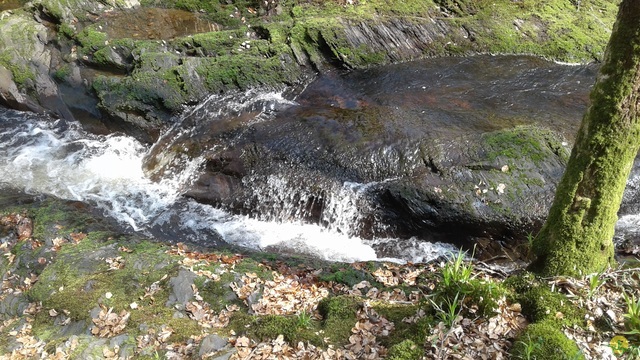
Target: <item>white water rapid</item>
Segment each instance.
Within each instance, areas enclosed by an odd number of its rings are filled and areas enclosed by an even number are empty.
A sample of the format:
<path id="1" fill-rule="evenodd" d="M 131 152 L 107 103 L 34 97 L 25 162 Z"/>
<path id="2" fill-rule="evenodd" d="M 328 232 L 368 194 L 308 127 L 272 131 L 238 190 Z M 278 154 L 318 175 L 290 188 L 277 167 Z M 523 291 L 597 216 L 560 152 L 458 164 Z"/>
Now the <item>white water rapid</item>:
<path id="1" fill-rule="evenodd" d="M 190 241 L 206 244 L 207 238 L 219 234 L 225 242 L 256 249 L 307 254 L 327 260 L 352 262 L 379 259 L 374 249 L 375 245 L 395 243 L 395 239 L 381 239 L 370 241 L 344 235 L 337 231 L 310 224 L 261 221 L 233 214 L 181 197 L 183 190 L 199 171 L 200 159 L 187 159 L 181 165 L 179 171 L 174 171 L 155 182 L 146 177 L 142 167 L 144 156 L 151 150 L 130 136 L 116 134 L 101 136 L 86 133 L 78 124 L 0 108 L 0 189 L 11 189 L 33 194 L 45 194 L 60 198 L 85 202 L 97 207 L 107 215 L 136 231 L 151 236 L 153 229 L 160 229 L 175 242 Z M 405 242 L 397 247 L 397 253 L 384 260 L 417 262 L 427 261 L 455 250 L 451 245 L 425 243 L 417 240 Z M 361 185 L 345 183 L 343 192 L 335 196 L 357 195 L 357 190 Z M 354 209 L 344 208 L 344 216 L 354 216 Z M 345 219 L 335 219 L 339 223 Z"/>

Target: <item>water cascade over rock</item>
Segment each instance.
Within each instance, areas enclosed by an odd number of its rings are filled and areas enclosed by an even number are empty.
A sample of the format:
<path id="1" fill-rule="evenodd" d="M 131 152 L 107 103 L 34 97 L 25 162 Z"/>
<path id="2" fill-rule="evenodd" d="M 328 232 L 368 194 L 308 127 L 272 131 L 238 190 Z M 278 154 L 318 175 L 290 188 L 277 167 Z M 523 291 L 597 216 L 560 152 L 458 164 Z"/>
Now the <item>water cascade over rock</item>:
<path id="1" fill-rule="evenodd" d="M 159 143 L 147 158 L 147 172 L 155 174 L 171 171 L 173 158 L 204 157 L 204 171 L 185 194 L 199 201 L 262 220 L 284 222 L 299 221 L 317 224 L 342 234 L 370 239 L 400 238 L 427 241 L 444 241 L 467 246 L 478 243 L 480 256 L 493 256 L 504 251 L 504 246 L 513 248 L 543 221 L 570 150 L 571 140 L 588 102 L 588 93 L 595 76 L 595 66 L 565 66 L 532 57 L 478 57 L 435 59 L 343 74 L 337 72 L 326 74 L 308 87 L 293 103 L 248 93 L 235 113 L 206 113 L 220 108 L 218 96 L 199 108 L 200 114 L 188 117 Z M 399 246 L 381 243 L 377 245 L 383 253 Z"/>

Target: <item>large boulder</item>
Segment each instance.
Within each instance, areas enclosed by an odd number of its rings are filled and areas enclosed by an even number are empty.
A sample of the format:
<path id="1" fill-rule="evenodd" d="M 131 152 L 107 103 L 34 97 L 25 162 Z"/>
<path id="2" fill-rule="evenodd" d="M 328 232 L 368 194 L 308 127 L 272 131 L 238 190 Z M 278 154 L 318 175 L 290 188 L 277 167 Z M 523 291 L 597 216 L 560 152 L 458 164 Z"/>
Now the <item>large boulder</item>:
<path id="1" fill-rule="evenodd" d="M 485 244 L 488 252 L 497 242 L 523 238 L 543 223 L 569 154 L 572 139 L 587 104 L 589 85 L 595 76 L 595 67 L 566 67 L 530 57 L 498 57 L 483 56 L 470 59 L 445 59 L 399 65 L 340 76 L 324 76 L 307 88 L 291 107 L 272 96 L 255 94 L 247 99 L 242 114 L 220 111 L 221 103 L 206 104 L 185 118 L 179 127 L 156 144 L 147 161 L 149 175 L 161 177 L 164 172 L 177 172 L 184 159 L 202 156 L 205 160 L 204 171 L 187 192 L 187 196 L 260 219 L 280 221 L 304 221 L 317 223 L 340 232 L 365 238 L 412 238 L 447 241 L 467 245 L 477 242 Z M 270 117 L 267 110 L 279 105 L 286 107 Z M 494 66 L 490 75 L 485 68 Z"/>
<path id="2" fill-rule="evenodd" d="M 45 25 L 34 20 L 30 14 L 22 11 L 16 11 L 12 13 L 3 13 L 0 22 L 0 46 L 3 50 L 0 60 L 0 99 L 6 105 L 23 110 L 27 109 L 39 112 L 52 111 L 58 115 L 63 115 L 66 111 L 65 107 L 57 97 L 56 86 L 48 75 L 51 58 L 51 51 L 45 46 L 49 42 L 50 34 Z M 28 94 L 36 94 L 35 98 Z"/>

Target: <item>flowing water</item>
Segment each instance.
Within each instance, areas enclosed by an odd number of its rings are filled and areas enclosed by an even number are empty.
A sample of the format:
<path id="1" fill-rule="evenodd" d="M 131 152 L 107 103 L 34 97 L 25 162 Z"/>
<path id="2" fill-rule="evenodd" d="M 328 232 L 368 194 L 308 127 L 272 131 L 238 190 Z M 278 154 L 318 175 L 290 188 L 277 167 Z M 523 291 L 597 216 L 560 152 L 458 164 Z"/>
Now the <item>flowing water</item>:
<path id="1" fill-rule="evenodd" d="M 172 172 L 155 182 L 150 180 L 143 171 L 143 161 L 150 149 L 131 137 L 115 134 L 105 136 L 88 134 L 78 124 L 0 108 L 0 172 L 2 176 L 0 187 L 5 192 L 11 191 L 50 195 L 65 199 L 81 201 L 93 205 L 125 226 L 147 235 L 175 242 L 183 241 L 214 245 L 221 239 L 226 242 L 250 248 L 292 253 L 310 254 L 323 259 L 338 261 L 358 261 L 379 259 L 372 246 L 381 241 L 393 241 L 389 238 L 371 242 L 333 232 L 316 225 L 263 221 L 229 213 L 182 197 L 182 191 L 199 168 L 199 158 L 184 161 L 179 172 Z M 394 260 L 426 261 L 453 249 L 449 245 L 415 242 L 414 246 L 403 249 Z"/>
<path id="2" fill-rule="evenodd" d="M 517 62 L 481 57 L 476 60 L 447 60 L 432 60 L 432 73 L 425 69 L 426 63 L 406 64 L 350 74 L 342 78 L 362 95 L 354 100 L 319 81 L 315 86 L 316 93 L 307 93 L 294 100 L 287 100 L 279 93 L 263 93 L 252 91 L 230 97 L 216 96 L 186 111 L 175 127 L 149 147 L 124 134 L 97 135 L 84 131 L 81 124 L 0 108 L 0 189 L 5 192 L 43 194 L 83 202 L 95 207 L 127 228 L 161 240 L 191 242 L 214 245 L 224 242 L 256 249 L 305 254 L 336 261 L 359 261 L 383 258 L 398 261 L 428 261 L 455 249 L 451 245 L 427 242 L 417 238 L 399 240 L 386 238 L 366 240 L 348 233 L 347 228 L 359 214 L 361 195 L 372 184 L 345 181 L 325 196 L 330 199 L 321 225 L 304 223 L 304 216 L 273 216 L 282 209 L 272 208 L 260 209 L 264 216 L 243 216 L 197 202 L 184 196 L 185 191 L 201 171 L 203 158 L 164 151 L 177 138 L 193 138 L 196 143 L 204 128 L 232 123 L 251 124 L 272 121 L 282 111 L 300 108 L 312 111 L 321 102 L 334 102 L 343 107 L 358 106 L 361 98 L 392 107 L 400 103 L 418 115 L 428 111 L 436 130 L 445 127 L 467 131 L 491 130 L 497 124 L 478 122 L 476 111 L 508 112 L 510 120 L 536 112 L 542 122 L 570 136 L 576 125 L 553 124 L 554 117 L 566 111 L 582 111 L 585 107 L 589 85 L 595 74 L 593 67 L 571 67 L 535 60 Z M 274 176 L 260 193 L 273 204 L 295 201 L 282 192 L 284 179 Z M 456 117 L 462 111 L 472 115 L 475 124 L 471 127 Z M 637 217 L 626 217 L 629 228 L 637 228 Z"/>

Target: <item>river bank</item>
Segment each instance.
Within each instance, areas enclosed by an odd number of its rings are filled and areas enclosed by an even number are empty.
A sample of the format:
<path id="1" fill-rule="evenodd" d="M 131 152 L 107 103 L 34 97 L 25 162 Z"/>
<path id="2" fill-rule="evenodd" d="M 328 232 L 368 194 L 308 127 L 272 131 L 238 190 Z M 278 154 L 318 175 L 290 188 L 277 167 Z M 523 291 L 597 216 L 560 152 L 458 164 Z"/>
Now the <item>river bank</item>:
<path id="1" fill-rule="evenodd" d="M 2 359 L 44 358 L 49 359 L 189 359 L 193 358 L 230 359 L 296 358 L 305 359 L 395 359 L 524 358 L 531 355 L 548 359 L 556 358 L 615 359 L 632 359 L 638 356 L 637 338 L 624 332 L 637 331 L 636 298 L 626 301 L 638 288 L 638 268 L 623 267 L 577 279 L 537 279 L 524 272 L 508 274 L 479 261 L 469 263 L 458 253 L 429 263 L 398 265 L 384 262 L 330 263 L 303 257 L 291 257 L 262 253 L 236 253 L 232 250 L 214 251 L 181 244 L 170 245 L 116 232 L 109 223 L 88 213 L 80 203 L 23 196 L 11 199 L 11 204 L 22 203 L 26 210 L 12 204 L 13 212 L 1 212 L 2 255 L 0 265 L 4 275 L 0 302 Z M 610 341 L 621 334 L 629 341 L 614 349 Z"/>

